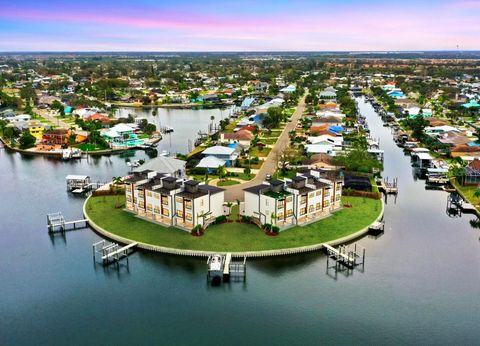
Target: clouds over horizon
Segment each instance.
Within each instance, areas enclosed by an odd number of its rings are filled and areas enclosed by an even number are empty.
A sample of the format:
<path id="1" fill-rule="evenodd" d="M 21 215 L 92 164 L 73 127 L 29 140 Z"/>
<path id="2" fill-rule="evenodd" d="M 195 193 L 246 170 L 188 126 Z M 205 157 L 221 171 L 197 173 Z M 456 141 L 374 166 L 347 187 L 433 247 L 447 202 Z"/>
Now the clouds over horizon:
<path id="1" fill-rule="evenodd" d="M 103 1 L 99 4 L 90 0 L 74 4 L 66 4 L 56 1 L 42 1 L 40 6 L 36 1 L 21 1 L 5 4 L 0 12 L 0 51 L 33 51 L 37 50 L 68 51 L 233 51 L 308 50 L 312 51 L 329 50 L 431 50 L 456 49 L 457 45 L 464 50 L 480 49 L 480 1 L 441 1 L 428 0 L 420 3 L 410 0 L 397 4 L 375 1 L 344 0 L 340 3 L 306 0 L 292 2 L 284 1 L 247 1 L 231 3 L 207 0 L 201 3 L 182 0 L 161 2 L 145 0 L 133 4 L 123 1 Z"/>

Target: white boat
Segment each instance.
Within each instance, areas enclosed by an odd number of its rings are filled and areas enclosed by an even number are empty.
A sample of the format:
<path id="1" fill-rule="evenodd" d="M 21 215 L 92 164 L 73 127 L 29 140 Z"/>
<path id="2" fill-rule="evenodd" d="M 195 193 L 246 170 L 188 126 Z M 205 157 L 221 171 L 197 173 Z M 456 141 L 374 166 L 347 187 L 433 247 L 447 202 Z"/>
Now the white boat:
<path id="1" fill-rule="evenodd" d="M 82 151 L 80 149 L 74 148 L 76 149 L 71 149 L 71 157 L 74 158 L 81 158 L 82 156 Z"/>
<path id="2" fill-rule="evenodd" d="M 165 156 L 165 157 L 170 155 L 170 152 L 166 150 L 162 150 L 160 154 L 158 155 L 161 156 Z"/>
<path id="3" fill-rule="evenodd" d="M 62 152 L 62 160 L 70 160 L 72 157 L 72 153 L 70 149 L 63 149 Z"/>
<path id="4" fill-rule="evenodd" d="M 127 165 L 131 167 L 139 167 L 141 164 L 139 160 L 136 160 L 132 162 L 127 162 Z"/>
<path id="5" fill-rule="evenodd" d="M 220 280 L 223 276 L 224 257 L 220 254 L 216 254 L 212 256 L 209 259 L 208 263 L 209 267 L 208 272 L 209 270 L 209 275 L 212 280 L 216 278 L 220 278 Z"/>

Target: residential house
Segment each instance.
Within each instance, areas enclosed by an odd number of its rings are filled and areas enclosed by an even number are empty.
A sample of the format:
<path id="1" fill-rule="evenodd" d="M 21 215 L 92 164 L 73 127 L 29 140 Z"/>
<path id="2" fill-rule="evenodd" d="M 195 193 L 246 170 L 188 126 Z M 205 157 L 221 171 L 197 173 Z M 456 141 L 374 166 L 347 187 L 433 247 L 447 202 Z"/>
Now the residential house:
<path id="1" fill-rule="evenodd" d="M 253 133 L 247 130 L 240 130 L 240 131 L 233 133 L 221 133 L 220 136 L 220 142 L 223 143 L 239 143 L 242 147 L 247 148 L 250 146 L 250 142 L 254 139 L 254 137 Z"/>
<path id="2" fill-rule="evenodd" d="M 162 156 L 158 156 L 133 169 L 133 172 L 141 172 L 147 170 L 151 170 L 161 174 L 165 174 L 177 178 L 184 178 L 186 175 L 186 161 L 181 160 L 171 157 Z"/>
<path id="3" fill-rule="evenodd" d="M 239 155 L 239 149 L 225 146 L 220 146 L 216 146 L 210 147 L 204 150 L 202 153 L 204 157 L 214 157 L 225 162 L 225 167 L 231 167 L 235 166 L 235 162 Z"/>
<path id="4" fill-rule="evenodd" d="M 283 228 L 295 225 L 300 225 L 316 221 L 328 215 L 341 207 L 341 198 L 343 179 L 336 171 L 310 170 L 304 173 L 301 173 L 291 180 L 274 180 L 255 186 L 244 189 L 245 199 L 245 215 L 252 217 L 262 224 L 273 224 Z"/>
<path id="5" fill-rule="evenodd" d="M 42 137 L 42 141 L 44 144 L 51 145 L 62 145 L 66 143 L 67 143 L 69 132 L 67 129 L 54 129 L 52 130 L 48 130 L 43 132 Z"/>
<path id="6" fill-rule="evenodd" d="M 108 142 L 111 148 L 117 148 L 134 147 L 143 144 L 144 142 L 143 140 L 138 138 L 137 134 L 135 134 L 133 126 L 128 125 L 121 123 L 101 133 L 102 137 Z"/>

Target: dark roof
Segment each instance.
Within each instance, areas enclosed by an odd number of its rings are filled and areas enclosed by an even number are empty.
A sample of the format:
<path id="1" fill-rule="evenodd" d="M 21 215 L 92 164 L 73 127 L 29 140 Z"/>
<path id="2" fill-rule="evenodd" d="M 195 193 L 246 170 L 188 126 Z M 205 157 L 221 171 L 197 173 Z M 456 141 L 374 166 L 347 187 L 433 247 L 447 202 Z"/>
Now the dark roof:
<path id="1" fill-rule="evenodd" d="M 136 173 L 135 173 L 131 176 L 125 180 L 125 183 L 135 183 L 139 181 L 144 180 L 148 178 L 146 173 L 140 172 Z"/>
<path id="2" fill-rule="evenodd" d="M 165 194 L 169 195 L 171 191 L 179 189 L 181 187 L 181 183 L 176 183 L 172 189 L 169 189 L 163 186 L 155 189 L 153 191 L 158 193 Z"/>
<path id="3" fill-rule="evenodd" d="M 315 191 L 315 190 L 309 187 L 305 186 L 298 188 L 294 187 L 292 183 L 288 183 L 287 186 L 292 189 L 299 191 L 301 194 L 310 192 Z"/>
<path id="4" fill-rule="evenodd" d="M 189 180 L 184 182 L 185 185 L 196 186 L 200 183 L 199 182 L 194 180 Z"/>
<path id="5" fill-rule="evenodd" d="M 270 183 L 270 185 L 275 186 L 284 185 L 284 181 L 278 180 L 271 180 Z"/>
<path id="6" fill-rule="evenodd" d="M 258 185 L 250 187 L 243 189 L 244 191 L 255 194 L 259 194 L 260 191 L 265 190 L 270 188 L 270 185 L 266 184 L 260 184 L 262 185 Z"/>
<path id="7" fill-rule="evenodd" d="M 177 178 L 170 176 L 167 177 L 163 179 L 163 180 L 167 182 L 172 183 L 176 181 L 177 179 Z"/>
<path id="8" fill-rule="evenodd" d="M 302 176 L 294 176 L 296 177 L 292 178 L 292 181 L 296 182 L 300 182 L 306 179 L 306 177 Z"/>
<path id="9" fill-rule="evenodd" d="M 202 189 L 201 191 L 200 189 L 195 192 L 191 192 L 183 191 L 177 194 L 176 195 L 176 196 L 183 197 L 189 199 L 193 199 L 198 198 L 202 196 L 208 195 L 208 191 Z"/>
<path id="10" fill-rule="evenodd" d="M 210 194 L 215 194 L 226 190 L 223 189 L 215 186 L 207 185 L 200 185 L 199 188 L 199 190 L 205 190 L 210 192 Z"/>

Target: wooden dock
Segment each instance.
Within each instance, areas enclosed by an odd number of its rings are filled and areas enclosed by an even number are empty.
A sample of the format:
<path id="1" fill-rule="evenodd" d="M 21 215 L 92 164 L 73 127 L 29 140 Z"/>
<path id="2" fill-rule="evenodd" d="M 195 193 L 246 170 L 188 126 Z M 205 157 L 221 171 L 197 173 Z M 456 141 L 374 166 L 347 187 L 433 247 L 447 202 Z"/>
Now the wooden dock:
<path id="1" fill-rule="evenodd" d="M 398 179 L 394 178 L 392 182 L 390 182 L 387 177 L 386 179 L 379 181 L 377 181 L 378 188 L 380 192 L 382 192 L 386 194 L 398 194 Z"/>
<path id="2" fill-rule="evenodd" d="M 48 232 L 51 233 L 61 232 L 62 233 L 69 229 L 86 228 L 88 227 L 88 219 L 83 219 L 68 221 L 66 221 L 62 213 L 60 212 L 53 213 L 47 214 L 47 224 Z M 73 227 L 68 228 L 72 225 Z"/>
<path id="3" fill-rule="evenodd" d="M 93 249 L 93 257 L 95 261 L 98 253 L 104 265 L 114 262 L 119 262 L 121 259 L 126 258 L 128 262 L 128 257 L 131 253 L 130 249 L 131 250 L 139 244 L 137 242 L 131 243 L 121 248 L 119 244 L 107 242 L 108 241 L 104 240 L 97 242 L 92 245 Z"/>
<path id="4" fill-rule="evenodd" d="M 343 265 L 349 269 L 353 269 L 355 267 L 360 264 L 364 264 L 365 258 L 365 248 L 358 246 L 360 245 L 355 244 L 352 246 L 345 245 L 338 248 L 335 248 L 327 244 L 323 244 L 327 252 L 327 269 L 329 266 L 328 260 L 332 258 L 335 262 L 335 267 L 338 268 L 338 265 Z"/>
<path id="5" fill-rule="evenodd" d="M 237 281 L 246 280 L 246 255 L 243 259 L 243 262 L 236 262 L 232 261 L 232 253 L 227 253 L 226 255 L 222 255 L 222 262 L 223 266 L 222 270 L 223 274 L 223 281 L 228 282 L 232 279 L 233 281 Z M 207 260 L 207 264 L 209 264 L 211 259 L 211 255 Z M 210 273 L 209 271 L 207 278 L 210 278 Z"/>

